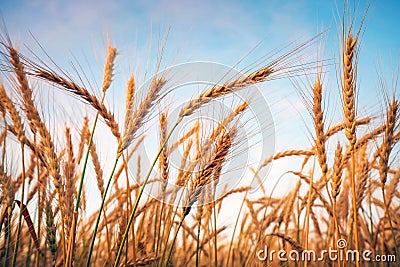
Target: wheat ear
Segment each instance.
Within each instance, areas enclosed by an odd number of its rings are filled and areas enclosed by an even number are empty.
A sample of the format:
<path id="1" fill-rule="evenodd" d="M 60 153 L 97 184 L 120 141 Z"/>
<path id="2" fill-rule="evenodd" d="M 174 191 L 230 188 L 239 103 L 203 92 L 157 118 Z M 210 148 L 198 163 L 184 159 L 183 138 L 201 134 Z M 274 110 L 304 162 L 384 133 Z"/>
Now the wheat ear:
<path id="1" fill-rule="evenodd" d="M 129 109 L 126 110 L 125 123 L 125 130 L 118 148 L 118 153 L 122 153 L 122 151 L 126 149 L 135 138 L 137 130 L 142 126 L 151 110 L 154 106 L 157 100 L 160 96 L 161 90 L 166 83 L 165 75 L 163 75 L 159 78 L 154 78 L 150 86 L 149 91 L 144 99 L 134 112 L 133 107 L 133 102 L 131 102 Z M 133 112 L 133 115 L 129 114 Z"/>
<path id="2" fill-rule="evenodd" d="M 357 198 L 356 191 L 355 168 L 355 153 L 354 149 L 356 142 L 355 122 L 356 108 L 355 100 L 356 94 L 356 61 L 355 57 L 357 50 L 357 43 L 358 35 L 354 39 L 350 31 L 345 38 L 344 43 L 344 49 L 342 58 L 343 70 L 342 98 L 344 115 L 345 129 L 345 134 L 350 144 L 350 148 L 352 160 L 351 177 L 352 204 L 353 210 L 353 225 L 355 244 L 355 250 L 359 250 L 357 210 L 356 206 Z M 357 267 L 359 267 L 359 263 L 356 262 Z"/>
<path id="3" fill-rule="evenodd" d="M 384 202 L 385 206 L 385 212 L 388 219 L 395 248 L 396 257 L 398 257 L 398 250 L 395 232 L 393 226 L 392 220 L 390 215 L 388 202 L 386 200 L 385 189 L 385 185 L 387 180 L 387 176 L 389 168 L 389 157 L 391 153 L 393 147 L 395 143 L 394 140 L 394 133 L 399 116 L 398 110 L 399 108 L 399 102 L 393 97 L 388 109 L 386 119 L 384 134 L 382 145 L 378 148 L 380 157 L 379 164 L 379 171 L 381 183 L 381 188 Z"/>
<path id="4" fill-rule="evenodd" d="M 394 143 L 394 134 L 397 121 L 399 117 L 398 108 L 399 110 L 399 103 L 394 97 L 390 104 L 387 112 L 385 128 L 384 132 L 383 141 L 379 149 L 379 173 L 381 182 L 384 186 L 387 180 L 387 175 L 389 167 L 389 157 L 393 147 Z"/>
<path id="5" fill-rule="evenodd" d="M 192 181 L 181 215 L 180 221 L 175 233 L 168 255 L 166 259 L 166 265 L 168 265 L 172 255 L 172 251 L 180 228 L 182 225 L 185 218 L 190 212 L 192 206 L 198 199 L 200 195 L 204 190 L 204 186 L 212 182 L 212 175 L 215 169 L 215 167 L 224 162 L 227 155 L 232 145 L 233 139 L 237 133 L 237 129 L 238 128 L 234 127 L 222 133 L 216 144 L 214 155 L 196 175 Z M 164 254 L 162 260 L 163 262 Z"/>
<path id="6" fill-rule="evenodd" d="M 244 88 L 256 83 L 263 82 L 275 71 L 269 66 L 256 71 L 245 77 L 230 81 L 221 86 L 216 86 L 204 91 L 195 98 L 187 103 L 182 109 L 179 114 L 178 120 L 181 120 L 183 117 L 191 115 L 194 111 L 198 109 L 202 106 L 216 98 L 220 97 Z"/>
<path id="7" fill-rule="evenodd" d="M 107 52 L 106 63 L 105 63 L 103 80 L 102 89 L 103 95 L 107 91 L 111 84 L 114 73 L 114 64 L 115 58 L 117 55 L 117 49 L 111 46 L 109 46 Z"/>
<path id="8" fill-rule="evenodd" d="M 93 95 L 85 88 L 81 86 L 69 79 L 65 78 L 50 70 L 47 70 L 43 68 L 39 68 L 36 70 L 34 70 L 33 75 L 37 77 L 45 80 L 60 87 L 65 89 L 70 92 L 78 96 L 92 106 L 99 114 L 104 120 L 106 124 L 110 129 L 113 135 L 118 139 L 119 139 L 121 135 L 119 131 L 119 126 L 115 119 L 113 114 L 107 109 L 103 102 Z"/>

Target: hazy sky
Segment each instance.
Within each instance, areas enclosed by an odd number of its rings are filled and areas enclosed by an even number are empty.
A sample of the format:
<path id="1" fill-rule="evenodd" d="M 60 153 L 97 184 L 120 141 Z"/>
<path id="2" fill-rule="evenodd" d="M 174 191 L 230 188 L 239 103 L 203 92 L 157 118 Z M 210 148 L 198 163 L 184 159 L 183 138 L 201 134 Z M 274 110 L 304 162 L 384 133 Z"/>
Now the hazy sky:
<path id="1" fill-rule="evenodd" d="M 188 1 L 174 0 L 152 1 L 52 1 L 41 0 L 23 1 L 21 0 L 2 2 L 1 8 L 9 33 L 21 43 L 30 43 L 29 30 L 53 56 L 57 57 L 67 51 L 91 53 L 94 47 L 105 43 L 108 35 L 118 47 L 127 48 L 136 47 L 139 51 L 149 43 L 150 36 L 155 40 L 170 27 L 171 29 L 167 46 L 183 60 L 194 59 L 221 61 L 226 64 L 233 63 L 262 40 L 272 48 L 289 42 L 298 37 L 310 37 L 319 31 L 331 27 L 330 41 L 337 36 L 337 23 L 342 12 L 342 1 L 245 1 Z M 394 1 L 373 1 L 367 21 L 367 30 L 364 41 L 369 50 L 364 53 L 398 58 L 400 39 L 399 20 L 400 2 Z M 358 5 L 358 15 L 362 14 L 367 1 L 361 1 Z"/>

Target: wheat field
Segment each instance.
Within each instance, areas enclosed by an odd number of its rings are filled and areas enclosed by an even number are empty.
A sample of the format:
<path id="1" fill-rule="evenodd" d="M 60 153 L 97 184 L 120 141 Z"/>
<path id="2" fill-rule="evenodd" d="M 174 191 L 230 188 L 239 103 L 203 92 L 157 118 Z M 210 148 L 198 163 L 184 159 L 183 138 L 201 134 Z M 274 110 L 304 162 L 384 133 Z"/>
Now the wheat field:
<path id="1" fill-rule="evenodd" d="M 333 62 L 323 59 L 317 46 L 328 32 L 323 32 L 300 43 L 292 43 L 244 70 L 241 76 L 228 76 L 219 83 L 200 87 L 196 95 L 188 99 L 177 109 L 171 110 L 175 89 L 171 87 L 172 72 L 162 67 L 163 43 L 159 48 L 158 61 L 144 79 L 133 72 L 119 93 L 125 96 L 122 116 L 118 116 L 109 101 L 109 92 L 119 67 L 115 60 L 125 55 L 110 43 L 105 53 L 102 80 L 88 87 L 84 70 L 79 65 L 72 73 L 60 68 L 48 57 L 22 51 L 4 27 L 1 35 L 0 134 L 0 266 L 400 266 L 400 229 L 399 100 L 397 88 L 398 73 L 390 80 L 382 76 L 377 91 L 383 97 L 375 105 L 380 107 L 379 112 L 359 112 L 359 79 L 358 70 L 363 33 L 369 29 L 364 20 L 368 15 L 368 7 L 359 18 L 345 5 L 340 28 L 338 53 Z M 246 151 L 251 154 L 259 153 L 251 146 L 243 147 L 247 139 L 240 133 L 252 123 L 242 123 L 251 110 L 252 98 L 228 101 L 234 95 L 259 84 L 267 84 L 276 79 L 290 80 L 310 116 L 309 133 L 310 146 L 277 151 L 260 162 L 256 169 L 248 165 L 236 166 L 234 160 Z M 273 194 L 276 184 L 260 174 L 274 164 L 294 157 L 300 164 L 280 170 L 280 174 L 295 177 L 296 181 L 285 194 Z M 74 106 L 64 107 L 52 102 L 63 116 L 46 112 L 42 90 L 49 90 L 85 108 L 85 113 L 74 112 Z M 329 89 L 340 93 L 339 103 L 328 103 L 339 106 L 341 120 L 330 123 L 327 119 L 331 110 L 326 107 Z M 218 114 L 218 121 L 211 126 L 199 115 L 199 111 L 213 113 L 213 103 L 230 103 L 229 110 Z M 245 169 L 253 173 L 249 180 L 229 186 L 227 181 L 235 181 L 235 169 Z M 329 66 L 337 72 L 337 84 L 327 83 L 325 78 Z M 319 59 L 303 62 L 305 53 L 317 55 Z M 147 156 L 140 147 L 147 142 L 153 148 Z M 220 215 L 230 211 L 231 219 L 220 223 Z M 348 259 L 354 251 L 359 252 L 359 260 Z M 257 185 L 257 194 L 251 194 L 254 181 Z M 310 259 L 291 259 L 302 254 Z M 102 141 L 110 148 L 105 152 Z M 69 116 L 72 120 L 58 121 Z"/>

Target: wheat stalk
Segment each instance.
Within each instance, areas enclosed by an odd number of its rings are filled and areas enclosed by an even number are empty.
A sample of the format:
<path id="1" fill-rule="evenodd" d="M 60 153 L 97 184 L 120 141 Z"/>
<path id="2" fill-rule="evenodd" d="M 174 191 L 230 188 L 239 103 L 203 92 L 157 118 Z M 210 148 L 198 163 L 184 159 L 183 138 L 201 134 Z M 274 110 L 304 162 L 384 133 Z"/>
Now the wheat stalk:
<path id="1" fill-rule="evenodd" d="M 63 170 L 65 194 L 64 201 L 64 208 L 65 210 L 67 234 L 70 235 L 68 231 L 71 226 L 73 209 L 74 209 L 74 196 L 76 195 L 75 182 L 75 161 L 72 144 L 70 128 L 67 127 L 65 131 L 66 146 L 67 154 L 67 159 L 64 163 Z"/>
<path id="2" fill-rule="evenodd" d="M 340 123 L 338 124 L 333 126 L 326 131 L 325 135 L 327 139 L 333 135 L 344 129 L 346 127 L 345 123 Z M 370 123 L 372 118 L 371 117 L 367 117 L 365 118 L 359 119 L 355 121 L 355 125 L 356 127 L 359 126 L 366 125 Z"/>
<path id="3" fill-rule="evenodd" d="M 126 111 L 130 110 L 134 110 L 135 106 L 134 105 L 135 94 L 136 88 L 136 84 L 135 79 L 133 75 L 130 75 L 132 76 L 128 79 L 126 93 L 125 109 Z M 130 121 L 132 116 L 132 113 L 130 112 L 126 112 L 126 116 L 125 121 Z"/>
<path id="4" fill-rule="evenodd" d="M 97 97 L 91 94 L 88 90 L 72 81 L 62 77 L 52 71 L 43 69 L 40 69 L 33 73 L 35 76 L 46 80 L 59 86 L 80 97 L 87 102 L 94 108 L 98 111 L 99 115 L 103 118 L 106 124 L 110 129 L 113 135 L 118 139 L 119 139 L 121 135 L 119 131 L 119 127 L 113 115 Z"/>
<path id="5" fill-rule="evenodd" d="M 196 166 L 201 159 L 201 155 L 208 155 L 209 151 L 212 149 L 212 145 L 217 136 L 231 123 L 234 118 L 244 112 L 247 108 L 249 103 L 247 102 L 243 102 L 233 111 L 220 122 L 210 135 L 208 139 L 202 145 L 202 149 L 197 151 L 197 153 L 194 159 L 185 170 L 185 172 L 181 171 L 179 173 L 176 185 L 181 186 L 185 186 L 188 180 L 188 178 L 194 170 Z M 181 169 L 183 171 L 183 164 Z M 186 154 L 186 150 L 185 153 Z"/>
<path id="6" fill-rule="evenodd" d="M 364 199 L 364 195 L 367 187 L 367 182 L 370 169 L 370 166 L 368 161 L 365 157 L 364 160 L 362 162 L 360 170 L 357 181 L 357 194 L 356 208 L 357 210 L 361 208 L 362 200 Z"/>
<path id="7" fill-rule="evenodd" d="M 351 32 L 343 33 L 344 45 L 343 44 L 342 64 L 343 68 L 342 75 L 342 97 L 345 128 L 345 134 L 349 142 L 352 159 L 351 180 L 353 215 L 353 225 L 355 244 L 355 249 L 359 250 L 359 236 L 356 203 L 357 202 L 355 172 L 355 153 L 354 149 L 356 142 L 355 122 L 356 110 L 356 105 L 355 101 L 356 95 L 356 57 L 358 46 L 357 47 L 358 34 L 356 34 L 354 38 Z M 358 260 L 355 265 L 359 267 Z M 342 31 L 345 31 L 344 27 Z"/>
<path id="8" fill-rule="evenodd" d="M 342 59 L 343 69 L 343 83 L 342 92 L 343 106 L 344 116 L 345 130 L 345 134 L 351 146 L 354 147 L 356 142 L 355 123 L 355 106 L 356 86 L 355 77 L 356 79 L 355 65 L 355 61 L 354 57 L 356 52 L 357 44 L 357 35 L 354 39 L 351 33 L 348 33 L 344 46 L 344 51 Z"/>

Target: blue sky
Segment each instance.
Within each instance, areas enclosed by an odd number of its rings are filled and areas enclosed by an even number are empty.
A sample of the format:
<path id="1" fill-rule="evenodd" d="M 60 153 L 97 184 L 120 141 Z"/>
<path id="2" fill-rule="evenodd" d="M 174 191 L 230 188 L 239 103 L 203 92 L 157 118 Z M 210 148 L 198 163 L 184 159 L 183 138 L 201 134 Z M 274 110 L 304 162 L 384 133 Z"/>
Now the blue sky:
<path id="1" fill-rule="evenodd" d="M 96 45 L 102 45 L 109 35 L 118 47 L 128 48 L 137 47 L 139 51 L 147 45 L 151 36 L 155 40 L 171 26 L 171 32 L 167 46 L 183 60 L 195 59 L 222 61 L 227 64 L 235 61 L 261 41 L 265 39 L 266 47 L 274 48 L 299 37 L 309 37 L 326 27 L 333 27 L 331 36 L 336 37 L 336 24 L 338 20 L 337 5 L 340 13 L 343 5 L 334 1 L 240 1 L 184 1 L 178 0 L 144 1 L 46 1 L 42 0 L 18 1 L 3 3 L 1 9 L 10 33 L 22 43 L 30 43 L 33 39 L 29 37 L 28 30 L 48 49 L 52 56 L 58 57 L 58 53 L 63 54 L 67 51 L 90 53 Z M 368 29 L 364 40 L 368 45 L 370 55 L 380 53 L 398 55 L 400 33 L 398 13 L 400 5 L 399 1 L 377 1 L 372 4 L 372 9 L 368 18 Z M 359 4 L 359 15 L 363 10 L 366 2 L 362 0 Z"/>
<path id="2" fill-rule="evenodd" d="M 39 0 L 25 1 L 15 0 L 1 3 L 1 10 L 9 33 L 17 46 L 26 52 L 24 44 L 36 51 L 41 51 L 30 34 L 30 31 L 54 60 L 62 67 L 70 70 L 69 61 L 76 61 L 91 66 L 94 70 L 94 77 L 100 84 L 106 47 L 110 40 L 118 49 L 121 55 L 118 59 L 117 84 L 123 84 L 132 71 L 143 73 L 145 68 L 151 44 L 151 58 L 155 55 L 163 36 L 170 29 L 166 48 L 164 66 L 194 60 L 218 62 L 232 67 L 253 48 L 254 50 L 239 66 L 245 67 L 272 50 L 297 39 L 307 40 L 326 28 L 332 28 L 324 37 L 325 58 L 331 59 L 338 55 L 338 23 L 343 10 L 341 1 L 304 0 L 294 1 L 193 1 L 173 0 L 151 1 L 53 1 Z M 374 1 L 367 18 L 366 29 L 362 42 L 359 72 L 360 90 L 359 97 L 361 110 L 372 110 L 376 112 L 380 109 L 377 75 L 379 62 L 383 66 L 389 82 L 391 71 L 399 68 L 400 48 L 400 20 L 398 15 L 400 11 L 400 1 Z M 308 118 L 304 108 L 291 83 L 287 81 L 279 81 L 272 84 L 267 94 L 275 120 L 277 133 L 277 150 L 288 148 L 303 148 L 309 145 L 310 136 L 303 124 Z M 327 75 L 328 87 L 335 87 L 337 81 L 334 67 Z M 366 1 L 359 1 L 356 15 L 360 18 L 366 5 Z M 338 118 L 334 114 L 326 119 L 332 124 Z M 340 101 L 331 108 L 339 114 Z M 328 95 L 334 95 L 338 89 L 333 89 Z M 112 92 L 117 96 L 125 90 Z M 117 114 L 117 118 L 122 119 L 124 114 Z"/>

